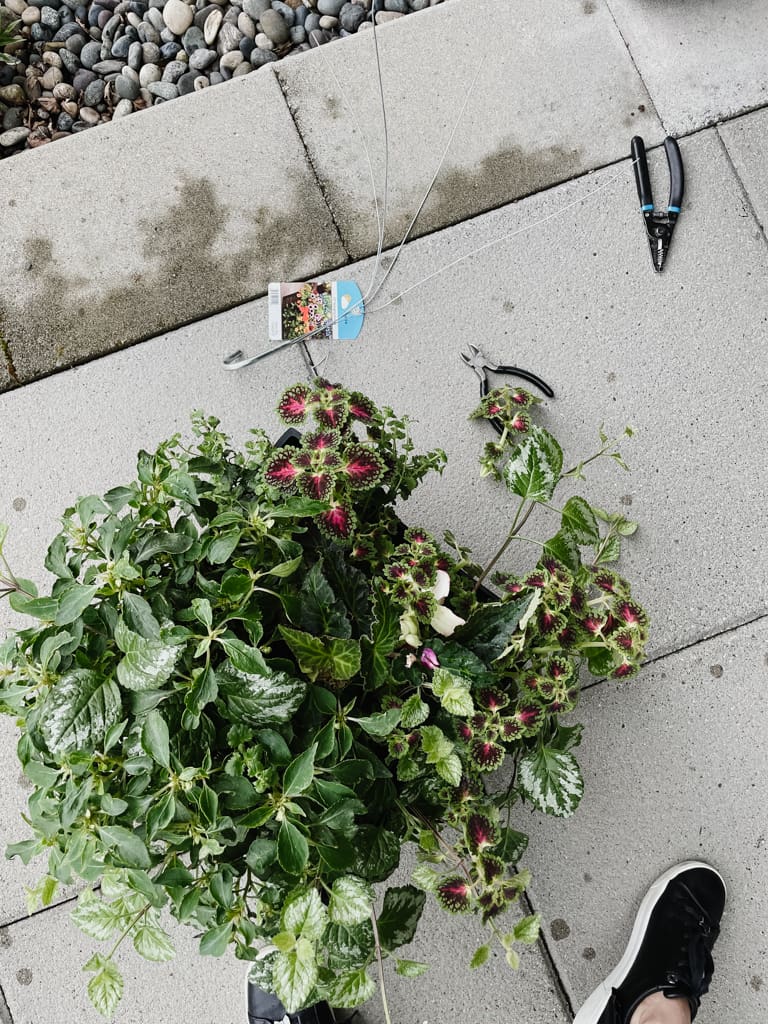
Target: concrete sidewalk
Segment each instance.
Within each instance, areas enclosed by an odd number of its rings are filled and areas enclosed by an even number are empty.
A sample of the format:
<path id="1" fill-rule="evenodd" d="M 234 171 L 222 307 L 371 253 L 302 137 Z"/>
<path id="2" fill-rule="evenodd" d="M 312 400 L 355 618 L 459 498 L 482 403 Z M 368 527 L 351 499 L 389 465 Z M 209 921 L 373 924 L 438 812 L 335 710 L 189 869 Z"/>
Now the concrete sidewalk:
<path id="1" fill-rule="evenodd" d="M 768 725 L 761 704 L 768 663 L 768 567 L 762 487 L 768 447 L 768 387 L 764 351 L 768 303 L 766 109 L 733 118 L 765 101 L 768 66 L 743 43 L 747 10 L 756 36 L 768 17 L 759 3 L 686 5 L 589 1 L 542 5 L 542 31 L 523 20 L 509 41 L 510 63 L 534 97 L 552 96 L 549 142 L 579 156 L 550 166 L 549 180 L 502 174 L 508 192 L 466 187 L 458 204 L 436 201 L 431 233 L 409 244 L 356 341 L 312 347 L 326 374 L 412 415 L 417 444 L 447 448 L 449 469 L 425 488 L 409 516 L 438 532 L 450 527 L 483 558 L 491 553 L 509 521 L 504 494 L 476 473 L 484 425 L 465 421 L 477 400 L 477 380 L 458 358 L 467 340 L 477 342 L 491 360 L 532 368 L 556 389 L 541 413 L 573 459 L 594 449 L 600 424 L 612 435 L 631 422 L 637 436 L 622 447 L 633 474 L 597 463 L 583 491 L 593 502 L 624 510 L 642 525 L 621 566 L 652 616 L 651 664 L 632 682 L 598 684 L 586 691 L 575 717 L 586 724 L 580 758 L 587 780 L 584 802 L 572 821 L 541 820 L 522 811 L 519 826 L 531 831 L 532 903 L 545 919 L 545 942 L 527 951 L 519 977 L 495 962 L 478 973 L 464 968 L 476 944 L 469 922 L 429 915 L 413 955 L 436 961 L 433 972 L 418 983 L 392 979 L 397 1024 L 465 1020 L 470 1024 L 563 1024 L 619 957 L 638 901 L 657 874 L 680 858 L 704 857 L 724 870 L 731 894 L 712 988 L 697 1021 L 762 1024 L 768 1016 L 764 961 L 768 882 L 762 792 Z M 79 494 L 98 492 L 132 477 L 136 452 L 185 427 L 193 406 L 216 414 L 239 441 L 253 425 L 278 430 L 273 410 L 279 390 L 309 373 L 297 349 L 288 349 L 244 372 L 225 372 L 220 358 L 237 347 L 254 352 L 266 344 L 266 299 L 254 298 L 271 276 L 310 275 L 343 265 L 333 276 L 368 281 L 372 259 L 344 265 L 374 249 L 358 152 L 346 172 L 332 150 L 344 129 L 344 110 L 321 110 L 325 86 L 307 90 L 329 65 L 355 82 L 365 69 L 365 35 L 332 47 L 252 76 L 0 164 L 0 180 L 15 165 L 15 206 L 6 209 L 8 269 L 0 286 L 0 310 L 41 323 L 36 294 L 27 283 L 24 259 L 86 305 L 71 304 L 69 333 L 15 338 L 5 331 L 18 381 L 0 371 L 1 389 L 156 332 L 152 339 L 0 395 L 0 520 L 11 524 L 7 553 L 21 574 L 35 578 L 62 509 Z M 96 1021 L 78 971 L 87 947 L 61 904 L 26 919 L 22 886 L 36 881 L 41 869 L 0 859 L 0 1023 L 45 1024 L 50 1020 Z M 425 181 L 462 92 L 453 69 L 434 100 L 435 125 L 423 114 L 449 46 L 480 59 L 482 36 L 458 33 L 488 0 L 459 0 L 389 26 L 380 36 L 384 58 L 403 72 L 388 96 L 398 153 L 421 133 L 424 151 L 409 145 Z M 176 929 L 180 954 L 169 970 L 127 955 L 122 1024 L 243 1024 L 240 964 L 199 958 L 186 930 Z M 652 274 L 627 149 L 635 125 L 615 121 L 631 98 L 647 141 L 685 130 L 686 199 L 663 275 Z M 103 284 L 81 263 L 70 211 L 55 197 L 69 189 L 73 205 L 96 182 L 95 159 L 131 170 L 132 153 L 113 156 L 118 131 L 131 130 L 136 149 L 145 129 L 169 159 L 146 170 L 161 241 L 151 248 L 151 215 L 128 187 L 119 195 L 102 168 L 103 198 L 111 234 L 98 240 Z M 483 181 L 486 156 L 504 144 L 502 46 L 491 40 L 488 61 L 498 134 L 468 133 L 457 150 L 456 180 Z M 0 837 L 22 839 L 25 795 L 16 765 L 12 722 L 0 722 Z M 217 146 L 217 165 L 173 206 L 173 176 L 190 167 L 185 107 L 197 119 L 198 156 Z M 394 216 L 402 218 L 419 191 L 407 161 L 393 161 Z M 260 256 L 243 243 L 243 232 L 261 230 L 244 203 L 242 179 L 274 228 Z M 144 309 L 136 281 L 116 306 L 98 298 L 147 267 L 157 272 Z M 516 125 L 527 153 L 542 136 L 542 104 L 530 100 Z M 249 160 L 254 96 L 271 126 L 259 160 Z M 207 230 L 203 273 L 185 278 L 180 254 Z M 192 102 L 223 103 L 233 102 L 224 128 L 207 121 Z M 666 199 L 666 166 L 658 150 L 650 162 L 658 200 Z M 559 69 L 557 82 L 532 56 L 532 39 Z M 312 232 L 289 235 L 297 210 L 309 210 Z M 483 250 L 398 298 L 398 294 L 452 261 Z M 446 40 L 425 51 L 429 25 L 445 26 Z M 366 84 L 357 98 L 367 126 L 374 96 Z M 0 632 L 24 622 L 0 604 Z M 565 109 L 569 93 L 581 119 L 575 129 Z M 374 1004 L 363 1013 L 364 1024 L 382 1024 Z M 530 557 L 521 544 L 508 564 Z M 412 136 L 405 131 L 418 94 Z M 109 327 L 126 328 L 116 343 Z"/>
<path id="2" fill-rule="evenodd" d="M 0 392 L 262 295 L 269 280 L 328 271 L 376 250 L 370 175 L 358 124 L 369 143 L 381 200 L 384 144 L 371 32 L 279 62 L 246 77 L 0 162 L 4 253 L 0 290 Z M 478 77 L 440 176 L 416 228 L 416 234 L 437 230 L 626 156 L 630 135 L 640 132 L 650 144 L 750 110 L 768 101 L 768 69 L 757 43 L 768 29 L 768 8 L 759 0 L 723 8 L 714 0 L 696 6 L 597 0 L 543 0 L 534 7 L 491 0 L 461 0 L 390 23 L 378 32 L 391 142 L 389 245 L 399 239 L 434 173 L 478 66 Z"/>

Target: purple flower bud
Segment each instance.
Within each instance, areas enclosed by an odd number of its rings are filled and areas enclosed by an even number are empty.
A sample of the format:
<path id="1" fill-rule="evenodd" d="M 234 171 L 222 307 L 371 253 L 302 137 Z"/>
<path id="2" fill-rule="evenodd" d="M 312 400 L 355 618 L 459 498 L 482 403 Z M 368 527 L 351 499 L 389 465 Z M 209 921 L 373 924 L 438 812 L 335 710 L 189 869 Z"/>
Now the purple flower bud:
<path id="1" fill-rule="evenodd" d="M 424 648 L 420 656 L 421 663 L 427 668 L 433 670 L 439 667 L 440 664 L 436 654 L 431 648 Z"/>

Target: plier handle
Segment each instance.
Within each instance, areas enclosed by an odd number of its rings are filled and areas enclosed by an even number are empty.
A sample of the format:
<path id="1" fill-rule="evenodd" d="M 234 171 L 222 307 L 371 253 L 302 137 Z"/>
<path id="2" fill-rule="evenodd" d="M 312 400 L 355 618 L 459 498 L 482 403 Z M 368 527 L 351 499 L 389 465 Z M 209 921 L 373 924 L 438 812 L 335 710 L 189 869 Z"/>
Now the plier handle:
<path id="1" fill-rule="evenodd" d="M 671 240 L 674 227 L 681 209 L 684 192 L 684 172 L 681 154 L 677 141 L 671 137 L 667 137 L 664 142 L 670 177 L 670 188 L 668 204 L 666 213 L 655 212 L 653 197 L 644 143 L 642 137 L 636 136 L 631 139 L 631 153 L 639 200 L 644 219 L 653 267 L 656 272 L 662 271 Z"/>
<path id="2" fill-rule="evenodd" d="M 467 346 L 469 351 L 460 353 L 462 360 L 475 372 L 479 379 L 481 397 L 485 397 L 490 389 L 488 372 L 517 376 L 533 385 L 543 392 L 548 398 L 554 398 L 554 390 L 542 379 L 531 372 L 514 366 L 493 364 L 488 361 L 478 347 L 470 343 Z M 491 422 L 498 434 L 503 433 L 503 428 L 492 419 Z"/>

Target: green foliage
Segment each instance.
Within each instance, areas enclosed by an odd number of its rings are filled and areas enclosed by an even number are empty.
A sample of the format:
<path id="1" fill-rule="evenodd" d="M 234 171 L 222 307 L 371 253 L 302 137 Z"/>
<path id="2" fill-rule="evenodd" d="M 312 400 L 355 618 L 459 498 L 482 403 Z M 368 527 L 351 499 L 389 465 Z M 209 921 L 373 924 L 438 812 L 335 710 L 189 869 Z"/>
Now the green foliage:
<path id="1" fill-rule="evenodd" d="M 0 593 L 32 623 L 0 645 L 0 709 L 19 721 L 21 768 L 34 787 L 26 817 L 33 835 L 8 848 L 8 856 L 48 858 L 44 878 L 30 893 L 30 905 L 49 904 L 59 884 L 100 883 L 101 894 L 86 890 L 72 916 L 93 941 L 111 944 L 87 962 L 89 994 L 101 1013 L 113 1014 L 123 988 L 112 954 L 126 938 L 147 959 L 164 962 L 174 954 L 160 914 L 190 925 L 200 936 L 200 954 L 219 957 L 229 949 L 252 963 L 252 980 L 276 993 L 291 1013 L 320 998 L 351 1008 L 373 995 L 372 963 L 412 941 L 429 893 L 451 912 L 476 912 L 489 924 L 518 899 L 529 877 L 518 869 L 528 838 L 510 826 L 509 809 L 520 798 L 548 814 L 571 814 L 584 788 L 575 755 L 581 728 L 559 720 L 576 705 L 580 669 L 623 679 L 640 665 L 648 621 L 623 580 L 607 567 L 636 525 L 572 495 L 560 510 L 552 504 L 562 479 L 581 477 L 589 458 L 564 474 L 562 450 L 552 435 L 532 422 L 533 399 L 521 390 L 489 395 L 478 414 L 502 423 L 506 433 L 485 453 L 483 468 L 519 499 L 505 549 L 535 508 L 557 517 L 555 528 L 529 573 L 497 578 L 503 594 L 496 601 L 476 586 L 486 574 L 452 536 L 442 545 L 422 529 L 405 529 L 395 509 L 430 471 L 443 468 L 443 453 L 415 454 L 405 420 L 338 385 L 317 381 L 292 387 L 279 400 L 281 416 L 306 428 L 300 446 L 277 449 L 260 431 L 237 453 L 214 419 L 194 414 L 192 446 L 176 436 L 138 457 L 137 479 L 69 507 L 44 561 L 54 580 L 48 595 L 12 572 L 5 559 L 6 528 L 0 526 Z M 387 889 L 377 915 L 372 885 L 390 878 L 406 841 L 419 847 L 412 884 Z M 518 962 L 514 944 L 535 941 L 539 922 L 525 917 L 501 941 L 508 963 Z M 506 793 L 487 786 L 488 775 L 505 763 L 513 770 Z M 427 965 L 395 958 L 397 973 L 416 978 Z M 471 966 L 489 959 L 490 946 L 479 947 Z M 605 437 L 600 454 L 619 460 Z"/>

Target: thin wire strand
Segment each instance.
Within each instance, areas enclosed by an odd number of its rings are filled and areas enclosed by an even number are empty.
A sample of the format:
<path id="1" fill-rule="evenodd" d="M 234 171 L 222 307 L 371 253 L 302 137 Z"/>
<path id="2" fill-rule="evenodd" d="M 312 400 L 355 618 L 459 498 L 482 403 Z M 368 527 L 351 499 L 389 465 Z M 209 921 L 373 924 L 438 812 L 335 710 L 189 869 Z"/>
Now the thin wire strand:
<path id="1" fill-rule="evenodd" d="M 380 311 L 410 292 L 463 262 L 487 249 L 525 233 L 563 215 L 573 208 L 583 203 L 604 190 L 624 175 L 625 169 L 620 172 L 601 185 L 563 207 L 532 223 L 518 228 L 511 232 L 496 238 L 454 260 L 421 279 L 381 304 L 368 310 L 366 315 L 371 315 Z"/>
<path id="2" fill-rule="evenodd" d="M 402 238 L 392 261 L 372 296 L 371 300 L 375 299 L 388 279 L 399 259 L 402 251 L 435 185 L 447 157 L 471 96 L 483 65 L 479 65 L 474 76 L 448 140 L 430 183 L 426 190 L 416 211 Z"/>

